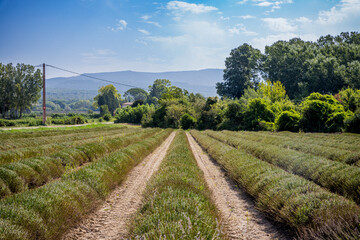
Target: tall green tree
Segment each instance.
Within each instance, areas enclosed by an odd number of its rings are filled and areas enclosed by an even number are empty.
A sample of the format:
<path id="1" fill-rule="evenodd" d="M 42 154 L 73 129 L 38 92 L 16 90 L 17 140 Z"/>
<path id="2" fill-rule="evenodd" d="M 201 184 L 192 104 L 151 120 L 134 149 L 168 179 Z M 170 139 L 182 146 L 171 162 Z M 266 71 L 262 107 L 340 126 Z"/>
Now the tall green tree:
<path id="1" fill-rule="evenodd" d="M 34 67 L 30 65 L 21 64 L 17 64 L 16 67 L 11 64 L 4 65 L 0 63 L 0 113 L 4 116 L 10 109 L 11 116 L 15 118 L 22 117 L 23 112 L 27 109 L 30 108 L 33 103 L 37 102 L 41 95 L 42 83 L 42 75 L 39 69 L 35 71 Z"/>
<path id="2" fill-rule="evenodd" d="M 111 84 L 106 86 L 102 86 L 98 91 L 99 94 L 94 98 L 94 107 L 97 108 L 104 105 L 107 105 L 109 110 L 113 116 L 116 109 L 116 108 L 120 107 L 121 97 L 116 88 Z"/>
<path id="3" fill-rule="evenodd" d="M 230 51 L 230 56 L 226 58 L 225 63 L 226 68 L 225 68 L 223 77 L 224 81 L 216 84 L 217 92 L 220 96 L 224 96 L 232 98 L 240 98 L 243 94 L 245 89 L 249 87 L 256 88 L 261 78 L 261 67 L 263 60 L 264 56 L 258 49 L 254 49 L 251 45 L 245 43 L 239 47 L 234 49 Z"/>
<path id="4" fill-rule="evenodd" d="M 128 97 L 133 101 L 141 100 L 145 101 L 148 95 L 148 92 L 143 89 L 139 88 L 131 88 L 124 93 L 124 97 Z"/>
<path id="5" fill-rule="evenodd" d="M 170 87 L 171 87 L 171 81 L 166 79 L 156 79 L 153 84 L 149 86 L 149 95 L 146 101 L 149 104 L 153 104 L 157 105 L 158 104 L 158 100 L 162 97 L 162 95 L 168 92 Z"/>

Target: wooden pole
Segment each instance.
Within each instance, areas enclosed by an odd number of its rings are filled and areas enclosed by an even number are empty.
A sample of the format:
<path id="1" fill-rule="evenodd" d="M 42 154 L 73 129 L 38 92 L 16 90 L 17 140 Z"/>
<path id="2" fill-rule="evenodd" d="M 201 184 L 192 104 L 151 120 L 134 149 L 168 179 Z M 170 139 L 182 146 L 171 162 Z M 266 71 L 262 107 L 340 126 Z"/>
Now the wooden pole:
<path id="1" fill-rule="evenodd" d="M 46 123 L 46 104 L 45 91 L 46 93 L 45 88 L 45 63 L 43 63 L 43 125 L 47 124 Z"/>

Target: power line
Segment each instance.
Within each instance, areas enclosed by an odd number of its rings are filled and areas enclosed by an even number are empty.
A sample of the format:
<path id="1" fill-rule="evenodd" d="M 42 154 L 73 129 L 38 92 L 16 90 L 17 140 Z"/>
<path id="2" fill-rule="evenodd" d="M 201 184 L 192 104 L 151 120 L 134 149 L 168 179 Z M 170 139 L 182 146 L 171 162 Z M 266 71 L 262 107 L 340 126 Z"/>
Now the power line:
<path id="1" fill-rule="evenodd" d="M 63 71 L 74 74 L 78 74 L 77 75 L 86 77 L 91 78 L 97 80 L 106 82 L 120 85 L 133 88 L 139 88 L 145 90 L 147 90 L 146 89 L 139 87 L 131 85 L 121 83 L 105 79 L 92 76 L 85 74 L 78 73 L 70 70 L 68 70 L 58 67 L 48 64 L 45 65 L 49 67 L 50 67 Z"/>

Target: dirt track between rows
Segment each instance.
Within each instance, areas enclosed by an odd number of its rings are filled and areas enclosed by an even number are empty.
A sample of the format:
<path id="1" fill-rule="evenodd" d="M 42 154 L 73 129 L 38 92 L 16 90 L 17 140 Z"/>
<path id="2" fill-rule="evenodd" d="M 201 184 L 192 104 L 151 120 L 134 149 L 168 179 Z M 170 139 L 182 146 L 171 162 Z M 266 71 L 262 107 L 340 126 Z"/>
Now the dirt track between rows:
<path id="1" fill-rule="evenodd" d="M 271 239 L 291 239 L 291 237 L 286 234 L 271 222 L 261 213 L 255 209 L 255 205 L 250 197 L 238 187 L 234 181 L 227 177 L 223 169 L 217 164 L 204 152 L 200 146 L 188 132 L 187 135 L 190 145 L 200 169 L 204 172 L 204 176 L 209 188 L 212 192 L 212 196 L 215 204 L 220 213 L 222 220 L 222 225 L 226 234 L 229 239 L 256 239 L 260 240 Z"/>
<path id="2" fill-rule="evenodd" d="M 65 234 L 62 239 L 77 239 L 81 240 L 90 239 L 126 239 L 128 236 L 128 225 L 131 221 L 132 217 L 141 206 L 142 200 L 142 195 L 145 189 L 147 183 L 150 178 L 158 169 L 162 160 L 163 160 L 171 143 L 175 135 L 174 131 L 153 153 L 148 156 L 137 166 L 129 173 L 126 180 L 110 194 L 105 203 L 93 212 L 75 227 Z"/>

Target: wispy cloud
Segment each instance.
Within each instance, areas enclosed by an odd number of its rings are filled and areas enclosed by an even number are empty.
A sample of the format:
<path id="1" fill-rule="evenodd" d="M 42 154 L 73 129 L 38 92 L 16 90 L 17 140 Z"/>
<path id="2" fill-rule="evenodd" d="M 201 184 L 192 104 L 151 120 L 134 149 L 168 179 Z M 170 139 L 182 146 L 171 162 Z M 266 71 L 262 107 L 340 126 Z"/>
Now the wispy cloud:
<path id="1" fill-rule="evenodd" d="M 246 20 L 246 19 L 250 19 L 257 18 L 255 16 L 251 15 L 245 15 L 241 16 L 233 16 L 236 18 L 240 18 Z"/>
<path id="2" fill-rule="evenodd" d="M 203 4 L 187 3 L 188 2 L 178 1 L 170 1 L 169 3 L 168 1 L 167 8 L 169 10 L 174 10 L 184 12 L 189 12 L 194 14 L 198 14 L 205 13 L 218 10 L 216 7 L 211 6 L 207 6 Z"/>
<path id="3" fill-rule="evenodd" d="M 229 29 L 230 34 L 235 35 L 239 35 L 241 34 L 247 36 L 254 36 L 258 35 L 258 33 L 247 30 L 245 26 L 242 24 L 238 24 L 234 27 Z"/>
<path id="4" fill-rule="evenodd" d="M 81 53 L 81 55 L 83 59 L 83 61 L 88 62 L 108 62 L 116 56 L 116 53 L 113 51 L 109 49 L 96 49 L 89 52 L 85 52 Z"/>
<path id="5" fill-rule="evenodd" d="M 115 26 L 116 27 L 109 27 L 107 28 L 114 32 L 121 31 L 125 29 L 127 27 L 128 23 L 124 20 L 118 20 Z"/>
<path id="6" fill-rule="evenodd" d="M 138 29 L 138 31 L 146 35 L 149 35 L 151 33 L 149 31 L 142 29 Z"/>
<path id="7" fill-rule="evenodd" d="M 262 21 L 265 22 L 265 23 L 270 30 L 278 32 L 292 32 L 296 30 L 297 28 L 297 26 L 292 24 L 285 18 L 263 18 Z"/>
<path id="8" fill-rule="evenodd" d="M 250 2 L 252 2 L 253 5 L 261 7 L 271 7 L 271 10 L 267 12 L 272 12 L 276 10 L 274 9 L 278 9 L 281 8 L 281 5 L 286 4 L 294 3 L 293 2 L 293 0 L 244 0 L 236 3 L 240 4 L 244 4 Z"/>

